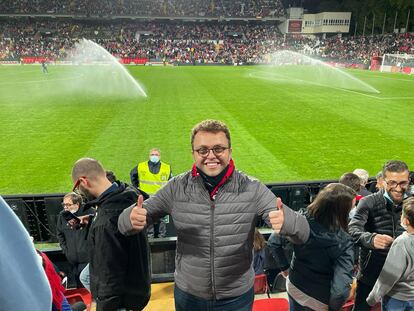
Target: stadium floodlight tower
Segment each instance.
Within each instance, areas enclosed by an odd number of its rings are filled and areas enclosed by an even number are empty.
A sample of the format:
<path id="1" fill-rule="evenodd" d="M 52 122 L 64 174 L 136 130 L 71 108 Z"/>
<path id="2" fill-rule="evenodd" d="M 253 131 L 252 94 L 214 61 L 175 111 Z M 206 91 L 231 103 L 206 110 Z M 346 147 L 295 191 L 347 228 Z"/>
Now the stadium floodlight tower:
<path id="1" fill-rule="evenodd" d="M 397 72 L 402 71 L 403 66 L 404 67 L 411 67 L 414 72 L 414 55 L 410 54 L 384 54 L 382 58 L 382 61 L 380 69 L 381 72 Z"/>

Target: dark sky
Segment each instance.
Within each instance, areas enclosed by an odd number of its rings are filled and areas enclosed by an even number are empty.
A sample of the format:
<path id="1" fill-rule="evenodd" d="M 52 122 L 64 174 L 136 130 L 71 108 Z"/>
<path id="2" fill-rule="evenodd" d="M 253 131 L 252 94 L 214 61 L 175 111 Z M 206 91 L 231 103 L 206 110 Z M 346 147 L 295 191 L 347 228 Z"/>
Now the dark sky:
<path id="1" fill-rule="evenodd" d="M 319 7 L 320 0 L 281 0 L 285 7 L 287 8 L 291 6 L 302 6 L 310 12 L 308 13 L 315 13 L 319 11 L 318 7 Z"/>

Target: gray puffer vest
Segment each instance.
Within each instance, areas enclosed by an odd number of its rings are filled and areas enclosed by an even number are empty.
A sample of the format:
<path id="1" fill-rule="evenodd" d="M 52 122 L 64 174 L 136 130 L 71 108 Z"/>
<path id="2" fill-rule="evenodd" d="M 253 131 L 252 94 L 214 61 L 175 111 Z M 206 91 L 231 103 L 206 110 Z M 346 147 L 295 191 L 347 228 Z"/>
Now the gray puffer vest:
<path id="1" fill-rule="evenodd" d="M 252 288 L 254 283 L 254 271 L 252 267 L 254 230 L 257 216 L 267 219 L 269 211 L 275 210 L 276 199 L 273 193 L 264 185 L 240 172 L 235 171 L 229 179 L 218 191 L 214 200 L 211 200 L 200 176 L 193 177 L 190 171 L 174 178 L 154 196 L 144 202 L 144 206 L 147 210 L 149 218 L 154 220 L 167 214 L 172 215 L 177 233 L 177 246 L 175 264 L 175 284 L 183 291 L 204 299 L 222 299 L 240 296 Z"/>

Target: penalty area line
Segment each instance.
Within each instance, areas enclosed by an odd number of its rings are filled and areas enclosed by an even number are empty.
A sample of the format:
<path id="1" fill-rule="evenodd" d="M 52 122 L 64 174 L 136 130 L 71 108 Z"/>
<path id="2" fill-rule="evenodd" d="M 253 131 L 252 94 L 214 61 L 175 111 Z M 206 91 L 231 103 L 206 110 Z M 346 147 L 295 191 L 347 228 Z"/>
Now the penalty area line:
<path id="1" fill-rule="evenodd" d="M 397 100 L 414 99 L 414 96 L 404 97 L 383 97 L 375 95 L 368 94 L 358 91 L 341 88 L 330 86 L 325 85 L 313 82 L 295 78 L 288 78 L 293 80 L 299 82 L 301 82 L 312 85 L 316 85 L 322 87 L 326 87 L 337 90 L 351 93 L 371 98 L 379 100 Z M 272 81 L 277 82 L 282 81 L 286 81 L 286 77 L 282 75 L 273 73 L 263 73 L 258 71 L 254 71 L 247 74 L 252 78 L 256 78 L 264 80 Z M 268 76 L 259 75 L 261 74 L 270 75 L 270 77 Z"/>
<path id="2" fill-rule="evenodd" d="M 335 89 L 356 94 L 365 96 L 379 100 L 399 100 L 414 99 L 414 96 L 408 97 L 383 97 L 367 94 L 361 92 L 339 88 L 336 88 L 332 87 Z"/>

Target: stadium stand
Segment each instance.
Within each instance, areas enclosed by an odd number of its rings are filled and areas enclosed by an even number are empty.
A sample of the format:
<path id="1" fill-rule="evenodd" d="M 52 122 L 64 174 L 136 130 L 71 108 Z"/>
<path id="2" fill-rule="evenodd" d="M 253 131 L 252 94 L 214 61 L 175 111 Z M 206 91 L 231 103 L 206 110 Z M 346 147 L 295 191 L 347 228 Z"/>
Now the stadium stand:
<path id="1" fill-rule="evenodd" d="M 67 0 L 57 0 L 49 1 L 45 0 L 33 1 L 15 1 L 2 2 L 0 5 L 0 12 L 11 14 L 63 14 L 93 16 L 167 16 L 171 17 L 190 16 L 202 17 L 215 16 L 238 17 L 247 17 L 282 16 L 284 13 L 283 7 L 280 0 L 222 0 L 220 1 L 214 0 L 123 0 L 110 1 L 100 0 L 73 1 Z"/>
<path id="2" fill-rule="evenodd" d="M 404 53 L 414 54 L 414 34 L 390 34 L 373 36 L 343 37 L 334 36 L 324 39 L 315 38 L 313 39 L 302 36 L 283 36 L 275 23 L 265 22 L 185 22 L 181 21 L 137 22 L 113 21 L 96 21 L 88 19 L 77 21 L 67 19 L 33 18 L 24 17 L 0 19 L 0 61 L 18 61 L 26 57 L 41 57 L 50 61 L 70 59 L 70 51 L 76 41 L 82 38 L 94 40 L 118 58 L 136 58 L 152 60 L 164 60 L 173 64 L 258 64 L 270 62 L 269 54 L 285 49 L 302 52 L 327 61 L 334 61 L 346 63 L 368 64 L 373 55 Z"/>

